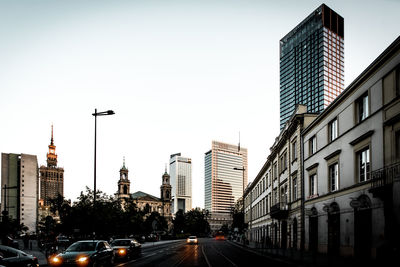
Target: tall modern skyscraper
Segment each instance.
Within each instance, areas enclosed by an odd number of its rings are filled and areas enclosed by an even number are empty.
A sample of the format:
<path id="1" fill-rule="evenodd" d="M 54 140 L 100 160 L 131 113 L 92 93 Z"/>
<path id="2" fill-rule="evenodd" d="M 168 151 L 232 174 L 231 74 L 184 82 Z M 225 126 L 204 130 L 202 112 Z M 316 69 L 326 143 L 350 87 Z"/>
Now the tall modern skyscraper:
<path id="1" fill-rule="evenodd" d="M 287 121 L 293 113 L 297 104 L 305 104 L 309 113 L 321 113 L 344 89 L 344 19 L 334 11 L 324 4 L 323 4 L 312 13 L 284 37 L 280 41 L 280 128 L 282 129 Z"/>
<path id="2" fill-rule="evenodd" d="M 38 200 L 39 194 L 38 183 L 39 181 L 37 155 L 2 153 L 1 186 L 2 192 L 1 211 L 7 211 L 9 218 L 16 219 L 18 223 L 23 224 L 28 227 L 28 232 L 36 232 L 38 216 Z"/>
<path id="3" fill-rule="evenodd" d="M 212 230 L 216 230 L 230 219 L 230 212 L 236 201 L 243 195 L 243 191 L 247 183 L 247 149 L 239 147 L 235 145 L 214 141 L 212 141 L 212 149 L 205 153 L 205 209 L 209 211 L 211 214 L 210 226 Z"/>
<path id="4" fill-rule="evenodd" d="M 51 136 L 50 145 L 48 146 L 49 150 L 47 154 L 47 166 L 42 165 L 40 168 L 40 196 L 41 202 L 45 208 L 50 206 L 50 199 L 54 199 L 59 195 L 63 196 L 64 182 L 64 169 L 57 166 L 57 161 L 56 146 L 54 145 L 53 132 L 53 125 L 51 131 Z"/>
<path id="5" fill-rule="evenodd" d="M 192 209 L 192 167 L 190 158 L 182 157 L 181 153 L 177 153 L 170 156 L 170 177 L 172 189 L 172 213 L 176 213 L 180 209 L 186 212 Z"/>

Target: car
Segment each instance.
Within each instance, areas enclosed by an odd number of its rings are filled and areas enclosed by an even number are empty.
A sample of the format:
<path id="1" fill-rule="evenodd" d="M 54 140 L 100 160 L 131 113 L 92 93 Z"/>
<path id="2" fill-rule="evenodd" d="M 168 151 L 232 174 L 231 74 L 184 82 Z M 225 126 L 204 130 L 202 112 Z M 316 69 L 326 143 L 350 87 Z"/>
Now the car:
<path id="1" fill-rule="evenodd" d="M 198 240 L 196 236 L 190 236 L 188 237 L 186 242 L 188 243 L 186 244 L 197 244 L 198 242 Z"/>
<path id="2" fill-rule="evenodd" d="M 225 234 L 221 231 L 218 231 L 215 236 L 215 239 L 221 241 L 222 239 L 222 241 L 226 240 Z"/>
<path id="3" fill-rule="evenodd" d="M 83 241 L 78 241 L 69 246 L 65 251 L 54 256 L 49 259 L 49 265 L 52 266 L 90 266 L 108 265 L 110 266 L 114 264 L 114 252 L 108 242 L 103 240 L 81 240 Z"/>
<path id="4" fill-rule="evenodd" d="M 37 258 L 22 251 L 8 246 L 0 245 L 0 266 L 35 266 L 35 267 L 39 266 L 38 260 Z"/>
<path id="5" fill-rule="evenodd" d="M 128 238 L 130 239 L 117 239 L 113 240 L 110 244 L 114 251 L 115 259 L 118 260 L 128 260 L 132 258 L 141 254 L 141 244 L 136 240 L 132 238 Z"/>

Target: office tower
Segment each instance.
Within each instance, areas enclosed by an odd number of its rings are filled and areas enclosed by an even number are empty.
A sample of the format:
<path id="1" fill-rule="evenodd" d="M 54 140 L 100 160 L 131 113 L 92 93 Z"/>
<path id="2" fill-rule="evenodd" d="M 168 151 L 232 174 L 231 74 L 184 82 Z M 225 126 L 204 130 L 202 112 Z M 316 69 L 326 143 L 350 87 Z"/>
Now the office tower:
<path id="1" fill-rule="evenodd" d="M 216 230 L 230 219 L 230 212 L 235 203 L 243 194 L 244 187 L 247 185 L 247 148 L 239 148 L 238 146 L 215 141 L 212 141 L 212 149 L 205 153 L 205 209 L 211 213 L 211 220 L 209 221 L 211 229 L 215 231 Z"/>
<path id="2" fill-rule="evenodd" d="M 192 209 L 192 167 L 190 158 L 182 157 L 181 153 L 177 153 L 170 156 L 170 177 L 172 189 L 172 213 L 176 213 L 178 210 L 182 210 L 186 212 Z"/>
<path id="3" fill-rule="evenodd" d="M 50 199 L 54 199 L 59 195 L 63 196 L 64 180 L 64 169 L 60 167 L 57 167 L 57 161 L 56 146 L 54 145 L 53 132 L 53 125 L 51 128 L 51 136 L 50 145 L 48 146 L 49 150 L 47 154 L 47 166 L 42 165 L 40 168 L 40 200 L 41 204 L 45 207 L 50 207 Z"/>
<path id="4" fill-rule="evenodd" d="M 2 193 L 1 210 L 2 212 L 6 211 L 10 219 L 15 219 L 18 223 L 23 224 L 28 227 L 28 232 L 32 233 L 36 232 L 38 212 L 38 164 L 36 155 L 20 154 L 2 153 L 1 185 Z"/>
<path id="5" fill-rule="evenodd" d="M 324 4 L 323 4 L 311 14 L 284 37 L 280 41 L 280 129 L 282 129 L 295 110 L 297 104 L 306 104 L 308 113 L 320 113 L 344 90 L 344 22 L 343 18 Z"/>

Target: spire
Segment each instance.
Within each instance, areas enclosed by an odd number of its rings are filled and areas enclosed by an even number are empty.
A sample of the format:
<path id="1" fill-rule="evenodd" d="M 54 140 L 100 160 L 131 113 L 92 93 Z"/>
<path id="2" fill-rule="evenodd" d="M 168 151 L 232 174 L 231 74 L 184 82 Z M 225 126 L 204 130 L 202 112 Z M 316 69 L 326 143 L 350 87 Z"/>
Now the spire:
<path id="1" fill-rule="evenodd" d="M 53 125 L 52 123 L 51 130 L 51 145 L 53 146 L 54 145 L 53 132 Z"/>
<path id="2" fill-rule="evenodd" d="M 165 173 L 167 173 L 167 163 L 165 163 Z"/>
<path id="3" fill-rule="evenodd" d="M 125 165 L 125 155 L 123 158 L 123 168 L 125 169 L 126 168 Z"/>

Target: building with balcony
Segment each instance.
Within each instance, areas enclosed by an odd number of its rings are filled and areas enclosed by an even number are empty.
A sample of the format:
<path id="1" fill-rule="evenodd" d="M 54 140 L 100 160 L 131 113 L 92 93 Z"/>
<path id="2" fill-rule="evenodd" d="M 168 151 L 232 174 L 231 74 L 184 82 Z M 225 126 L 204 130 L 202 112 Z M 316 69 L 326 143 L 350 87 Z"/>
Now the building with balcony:
<path id="1" fill-rule="evenodd" d="M 346 256 L 364 259 L 381 259 L 390 254 L 390 250 L 399 246 L 400 186 L 399 179 L 400 169 L 399 164 L 400 152 L 400 36 L 360 74 L 303 132 L 302 143 L 304 150 L 304 181 L 305 249 L 334 256 Z"/>
<path id="2" fill-rule="evenodd" d="M 244 195 L 244 207 L 245 221 L 248 225 L 247 238 L 249 241 L 259 246 L 266 247 L 293 248 L 298 249 L 301 247 L 301 241 L 303 220 L 302 207 L 302 186 L 303 181 L 302 166 L 301 131 L 318 115 L 307 113 L 307 107 L 304 105 L 298 105 L 294 113 L 288 121 L 270 149 L 270 153 L 260 171 L 254 180 L 246 189 Z"/>

